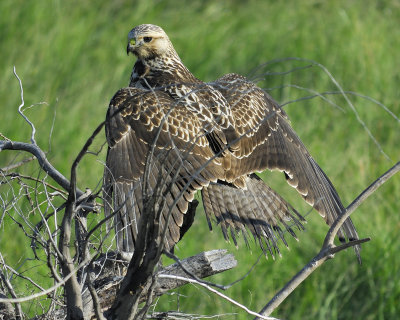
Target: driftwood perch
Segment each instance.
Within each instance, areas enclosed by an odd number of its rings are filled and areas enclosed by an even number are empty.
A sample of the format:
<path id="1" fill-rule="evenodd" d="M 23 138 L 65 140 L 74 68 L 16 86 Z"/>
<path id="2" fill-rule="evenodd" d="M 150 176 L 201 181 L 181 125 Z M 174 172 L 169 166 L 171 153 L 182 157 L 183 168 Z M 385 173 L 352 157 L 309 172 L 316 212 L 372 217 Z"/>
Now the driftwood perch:
<path id="1" fill-rule="evenodd" d="M 100 257 L 95 263 L 95 268 L 89 272 L 97 278 L 94 282 L 94 287 L 97 293 L 99 299 L 99 303 L 103 312 L 112 306 L 116 295 L 129 263 L 129 254 L 125 256 L 114 253 L 109 253 Z M 224 249 L 218 249 L 204 252 L 180 261 L 182 267 L 196 277 L 202 279 L 207 277 L 236 267 L 237 263 L 235 257 Z M 182 281 L 157 277 L 160 275 L 169 275 L 189 277 L 178 263 L 173 264 L 162 268 L 157 272 L 154 292 L 156 296 L 160 296 L 187 283 L 186 281 Z M 86 286 L 83 290 L 83 303 L 85 319 L 90 319 L 95 316 L 91 294 Z M 54 319 L 63 319 L 66 314 L 66 309 L 57 310 L 53 315 Z M 142 296 L 139 301 L 143 302 L 146 297 Z M 44 319 L 38 317 L 35 319 Z"/>
<path id="2" fill-rule="evenodd" d="M 201 279 L 236 267 L 237 262 L 232 254 L 228 254 L 226 249 L 220 249 L 200 253 L 200 254 L 193 256 L 181 261 L 182 266 L 191 274 Z M 158 275 L 171 275 L 188 277 L 188 275 L 177 262 L 174 264 L 162 269 L 157 273 L 157 282 L 155 290 L 158 296 L 162 295 L 171 290 L 181 286 L 187 283 L 186 281 L 182 281 L 163 278 L 158 278 Z"/>

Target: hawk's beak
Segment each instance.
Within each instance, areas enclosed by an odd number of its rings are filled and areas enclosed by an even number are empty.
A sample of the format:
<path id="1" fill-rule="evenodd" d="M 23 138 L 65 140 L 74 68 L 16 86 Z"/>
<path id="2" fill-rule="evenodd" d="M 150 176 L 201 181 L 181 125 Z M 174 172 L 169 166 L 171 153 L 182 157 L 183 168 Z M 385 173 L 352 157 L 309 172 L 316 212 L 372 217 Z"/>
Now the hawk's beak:
<path id="1" fill-rule="evenodd" d="M 129 55 L 129 53 L 134 53 L 134 50 L 136 42 L 135 39 L 130 39 L 127 46 L 127 55 Z"/>

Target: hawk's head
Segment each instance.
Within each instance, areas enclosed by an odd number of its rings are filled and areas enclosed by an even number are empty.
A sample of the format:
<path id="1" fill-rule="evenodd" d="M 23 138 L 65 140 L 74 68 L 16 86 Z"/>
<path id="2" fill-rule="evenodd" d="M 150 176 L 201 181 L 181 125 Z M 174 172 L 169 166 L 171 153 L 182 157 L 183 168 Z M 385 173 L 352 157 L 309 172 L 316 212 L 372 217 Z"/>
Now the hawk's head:
<path id="1" fill-rule="evenodd" d="M 129 32 L 128 37 L 127 53 L 129 54 L 130 52 L 134 54 L 140 59 L 152 59 L 158 56 L 164 55 L 168 53 L 176 53 L 167 35 L 161 27 L 155 25 L 149 24 L 142 24 L 134 28 Z"/>

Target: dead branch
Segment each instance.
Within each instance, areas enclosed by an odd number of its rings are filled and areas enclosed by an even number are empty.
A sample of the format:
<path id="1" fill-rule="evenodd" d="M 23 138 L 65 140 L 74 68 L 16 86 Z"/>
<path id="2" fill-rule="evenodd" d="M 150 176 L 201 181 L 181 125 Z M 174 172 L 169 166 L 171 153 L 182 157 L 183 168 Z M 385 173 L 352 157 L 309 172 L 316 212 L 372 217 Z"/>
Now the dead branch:
<path id="1" fill-rule="evenodd" d="M 84 289 L 82 291 L 84 318 L 89 319 L 100 314 L 111 307 L 115 299 L 119 288 L 128 268 L 128 262 L 127 258 L 131 260 L 131 255 L 122 257 L 122 254 L 110 252 L 103 255 L 93 263 L 95 267 L 89 271 L 93 288 Z M 226 249 L 219 249 L 200 253 L 194 256 L 181 260 L 180 264 L 176 263 L 160 269 L 155 276 L 154 296 L 160 296 L 165 294 L 170 291 L 187 284 L 189 280 L 182 280 L 167 278 L 175 276 L 182 277 L 186 274 L 182 269 L 181 265 L 192 273 L 197 277 L 202 279 L 231 269 L 237 266 L 237 262 L 232 254 L 228 253 Z M 64 319 L 67 313 L 66 308 L 62 308 L 51 314 L 54 319 Z M 143 292 L 139 299 L 139 303 L 145 302 L 147 292 Z M 95 304 L 92 299 L 94 293 L 97 297 L 98 306 L 95 309 Z M 4 304 L 11 299 L 4 299 Z M 45 320 L 45 316 L 37 318 Z M 89 291 L 94 289 L 94 292 Z"/>
<path id="2" fill-rule="evenodd" d="M 4 172 L 10 171 L 20 167 L 27 163 L 36 159 L 36 157 L 32 156 L 28 158 L 22 160 L 17 163 L 13 164 L 10 165 L 2 168 L 0 170 Z"/>
<path id="3" fill-rule="evenodd" d="M 70 249 L 71 243 L 72 221 L 76 215 L 74 194 L 72 186 L 68 197 L 67 204 L 63 218 L 61 228 L 59 246 L 59 250 L 62 254 L 59 258 L 59 260 L 63 276 L 64 277 L 71 273 L 71 277 L 65 282 L 65 293 L 67 305 L 67 319 L 73 320 L 83 319 L 83 307 L 82 298 L 80 293 L 81 289 L 75 272 L 73 272 L 74 266 Z"/>
<path id="4" fill-rule="evenodd" d="M 213 251 L 204 252 L 180 261 L 180 263 L 175 263 L 169 266 L 163 268 L 158 271 L 155 276 L 154 297 L 160 296 L 187 283 L 187 281 L 179 281 L 163 278 L 162 275 L 174 275 L 179 276 L 186 275 L 181 266 L 181 265 L 197 277 L 202 279 L 233 268 L 237 265 L 237 262 L 232 254 L 227 253 L 227 250 L 211 250 Z M 114 294 L 104 296 L 104 292 L 108 291 L 111 285 L 113 286 L 117 286 L 121 283 L 122 277 L 117 281 L 106 281 L 106 283 L 101 285 L 101 288 L 96 284 L 96 288 L 102 292 L 102 308 L 108 308 L 115 297 L 116 289 L 115 287 L 112 293 Z M 103 271 L 103 274 L 108 275 L 106 278 L 115 278 L 116 271 L 115 266 L 113 268 Z M 143 293 L 139 299 L 139 303 L 144 301 L 146 297 L 146 293 Z M 104 282 L 103 278 L 96 281 Z M 106 290 L 100 289 L 105 287 Z"/>
<path id="5" fill-rule="evenodd" d="M 25 151 L 35 156 L 41 168 L 51 177 L 64 189 L 69 192 L 70 186 L 70 181 L 66 178 L 56 169 L 53 166 L 48 160 L 44 151 L 38 146 L 33 144 L 21 142 L 6 140 L 0 140 L 0 152 L 4 150 L 16 150 Z M 84 193 L 80 190 L 76 189 L 76 194 L 78 198 L 80 196 Z"/>
<path id="6" fill-rule="evenodd" d="M 369 238 L 353 241 L 341 246 L 336 246 L 334 243 L 334 239 L 338 231 L 344 222 L 354 210 L 383 184 L 395 174 L 400 171 L 400 162 L 398 162 L 384 174 L 376 180 L 367 188 L 347 207 L 345 211 L 333 224 L 330 228 L 326 236 L 322 247 L 319 253 L 298 273 L 277 293 L 259 313 L 262 315 L 269 315 L 299 286 L 305 279 L 328 259 L 333 258 L 334 254 L 351 246 L 353 246 L 370 240 Z M 259 317 L 254 318 L 259 320 Z"/>
<path id="7" fill-rule="evenodd" d="M 199 285 L 205 288 L 209 291 L 228 301 L 234 305 L 246 311 L 248 314 L 257 316 L 257 318 L 261 319 L 272 320 L 276 320 L 278 319 L 274 318 L 260 314 L 250 310 L 250 309 L 234 300 L 227 296 L 221 293 L 215 289 L 203 283 L 196 280 L 185 277 L 176 276 L 170 275 L 160 275 L 160 277 L 179 281 L 186 281 L 190 283 Z"/>
<path id="8" fill-rule="evenodd" d="M 187 276 L 186 271 L 188 271 L 196 277 L 202 279 L 215 274 L 234 268 L 237 264 L 237 262 L 232 254 L 228 254 L 226 249 L 221 249 L 201 253 L 164 268 L 156 274 L 157 280 L 155 288 L 155 295 L 158 296 L 162 295 L 168 291 L 172 290 L 187 283 L 184 281 L 171 281 L 161 277 L 164 275 Z"/>
<path id="9" fill-rule="evenodd" d="M 17 298 L 17 296 L 12 285 L 9 280 L 0 269 L 0 278 L 1 282 L 7 290 L 10 295 L 14 298 Z M 22 319 L 23 315 L 21 304 L 17 302 L 14 306 L 15 318 L 18 319 Z M 4 308 L 5 312 L 9 313 L 10 309 L 10 305 L 8 301 L 4 301 L 2 304 Z"/>
<path id="10" fill-rule="evenodd" d="M 10 302 L 0 302 L 0 319 L 6 319 L 13 320 L 16 318 L 15 315 L 15 310 Z M 0 290 L 0 298 L 7 298 L 7 296 L 3 293 L 1 289 Z"/>
<path id="11" fill-rule="evenodd" d="M 212 315 L 211 315 L 189 314 L 177 311 L 169 311 L 167 312 L 153 312 L 145 317 L 148 319 L 160 319 L 164 320 L 168 319 L 173 320 L 186 320 L 205 319 L 221 319 L 225 316 L 234 316 L 237 314 L 233 313 L 218 314 Z"/>

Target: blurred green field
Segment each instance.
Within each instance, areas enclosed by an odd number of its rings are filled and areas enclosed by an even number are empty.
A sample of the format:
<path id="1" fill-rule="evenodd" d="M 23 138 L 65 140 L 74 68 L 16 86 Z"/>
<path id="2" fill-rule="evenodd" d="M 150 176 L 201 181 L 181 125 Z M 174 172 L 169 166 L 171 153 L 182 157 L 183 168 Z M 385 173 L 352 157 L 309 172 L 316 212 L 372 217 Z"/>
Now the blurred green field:
<path id="1" fill-rule="evenodd" d="M 14 140 L 29 142 L 30 129 L 17 112 L 20 101 L 19 85 L 11 71 L 14 65 L 23 82 L 25 106 L 34 106 L 25 112 L 36 125 L 38 144 L 45 150 L 54 166 L 68 177 L 71 164 L 86 140 L 100 122 L 104 119 L 109 100 L 118 89 L 127 85 L 135 58 L 126 56 L 126 37 L 131 27 L 143 23 L 152 23 L 162 26 L 167 32 L 186 66 L 200 79 L 210 81 L 229 71 L 249 75 L 254 68 L 266 79 L 259 84 L 281 103 L 312 95 L 299 87 L 318 92 L 337 91 L 330 78 L 318 66 L 294 71 L 285 75 L 275 74 L 308 65 L 306 61 L 285 61 L 256 68 L 269 60 L 291 57 L 299 57 L 316 61 L 326 67 L 345 90 L 369 96 L 387 106 L 395 115 L 400 116 L 400 27 L 400 1 L 300 1 L 227 1 L 180 2 L 153 0 L 134 1 L 19 1 L 2 0 L 0 4 L 0 133 Z M 398 319 L 400 312 L 400 242 L 398 238 L 400 231 L 400 180 L 398 174 L 380 189 L 357 210 L 352 217 L 361 237 L 371 237 L 372 241 L 362 247 L 363 266 L 358 265 L 352 250 L 343 251 L 319 269 L 286 300 L 273 316 L 284 319 Z M 400 159 L 400 124 L 378 105 L 361 97 L 348 95 L 365 126 L 361 124 L 343 97 L 337 94 L 326 96 L 342 108 L 336 108 L 319 98 L 289 104 L 285 106 L 294 127 L 311 153 L 334 183 L 345 205 L 349 204 L 362 190 Z M 289 239 L 290 251 L 282 247 L 282 259 L 261 259 L 251 274 L 225 293 L 258 312 L 282 285 L 317 253 L 328 227 L 313 211 L 308 217 L 307 230 L 299 234 L 300 243 Z M 236 257 L 240 264 L 233 270 L 214 277 L 214 281 L 226 284 L 244 275 L 258 258 L 260 250 L 254 245 L 249 252 L 242 243 L 237 251 L 233 244 L 226 243 L 217 227 L 210 234 L 203 213 L 199 210 L 194 226 L 179 245 L 176 253 L 182 258 L 204 250 L 228 248 Z M 179 291 L 179 295 L 163 296 L 154 309 L 160 311 L 179 309 L 184 312 L 208 315 L 236 313 L 220 317 L 230 319 L 249 319 L 249 315 L 199 287 L 187 286 Z M 23 241 L 23 232 L 17 227 L 10 226 L 0 230 L 0 250 L 8 262 L 16 267 L 24 259 L 34 257 Z M 96 189 L 101 178 L 105 153 L 103 149 L 99 156 L 88 155 L 79 167 L 79 187 Z M 287 186 L 281 174 L 268 174 L 264 177 L 297 208 L 306 213 L 309 209 L 295 192 Z M 15 160 L 15 153 L 5 151 L 0 154 L 0 168 Z M 104 142 L 104 134 L 96 140 L 93 151 L 99 150 Z M 379 146 L 368 135 L 365 127 L 369 129 Z M 0 186 L 0 192 L 6 192 L 4 186 Z"/>

